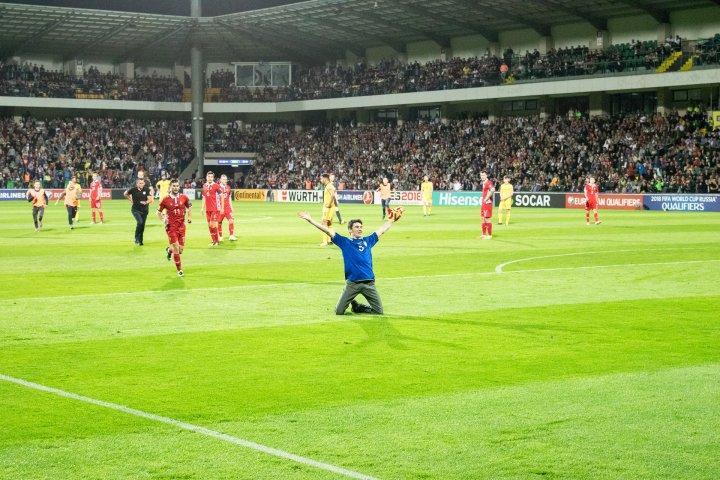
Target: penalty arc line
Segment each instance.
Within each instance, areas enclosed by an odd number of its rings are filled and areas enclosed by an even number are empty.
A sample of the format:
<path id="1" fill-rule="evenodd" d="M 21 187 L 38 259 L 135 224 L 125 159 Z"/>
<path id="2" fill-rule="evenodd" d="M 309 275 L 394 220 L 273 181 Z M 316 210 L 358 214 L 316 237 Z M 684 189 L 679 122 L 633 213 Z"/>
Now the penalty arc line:
<path id="1" fill-rule="evenodd" d="M 377 480 L 376 478 L 363 474 L 280 450 L 209 429 L 201 426 L 146 412 L 121 405 L 103 401 L 9 376 L 0 373 L 0 379 L 5 381 L 68 398 L 115 410 L 139 417 L 167 424 L 175 427 L 204 435 L 278 457 L 316 468 L 326 470 L 346 477 L 365 480 Z"/>

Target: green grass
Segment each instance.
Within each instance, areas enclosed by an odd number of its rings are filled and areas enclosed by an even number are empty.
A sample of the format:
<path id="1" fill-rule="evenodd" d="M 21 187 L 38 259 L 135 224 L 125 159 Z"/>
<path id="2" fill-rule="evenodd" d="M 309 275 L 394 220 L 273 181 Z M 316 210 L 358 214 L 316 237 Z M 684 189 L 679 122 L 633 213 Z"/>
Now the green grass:
<path id="1" fill-rule="evenodd" d="M 164 257 L 165 235 L 158 221 L 151 219 L 144 248 L 132 245 L 133 222 L 126 202 L 105 202 L 107 225 L 90 226 L 87 205 L 79 228 L 69 231 L 61 207 L 49 207 L 43 232 L 34 233 L 27 203 L 0 202 L 0 374 L 189 423 L 382 479 L 668 478 L 715 479 L 720 468 L 720 216 L 711 213 L 601 212 L 604 224 L 585 226 L 581 210 L 514 209 L 510 227 L 496 226 L 492 241 L 480 240 L 477 208 L 435 208 L 433 217 L 423 218 L 416 206 L 381 239 L 373 254 L 386 316 L 333 315 L 333 309 L 343 285 L 340 250 L 318 247 L 320 233 L 294 215 L 299 208 L 318 210 L 317 206 L 237 203 L 237 241 L 211 250 L 205 222 L 188 225 L 188 246 L 183 257 L 184 279 Z M 154 421 L 0 380 L 0 478 L 137 478 L 330 479 L 339 475 Z M 344 218 L 363 217 L 368 234 L 380 225 L 378 207 L 344 205 Z"/>

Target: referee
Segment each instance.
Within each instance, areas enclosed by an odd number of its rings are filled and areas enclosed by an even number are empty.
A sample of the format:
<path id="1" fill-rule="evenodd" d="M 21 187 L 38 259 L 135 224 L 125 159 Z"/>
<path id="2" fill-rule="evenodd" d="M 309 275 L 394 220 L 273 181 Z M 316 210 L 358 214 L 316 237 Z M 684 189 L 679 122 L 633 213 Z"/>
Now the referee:
<path id="1" fill-rule="evenodd" d="M 136 186 L 129 189 L 124 192 L 124 196 L 132 203 L 131 212 L 136 221 L 135 238 L 135 245 L 143 246 L 143 236 L 147 217 L 149 210 L 148 205 L 153 202 L 153 196 L 148 186 L 145 185 L 144 179 L 137 179 Z"/>

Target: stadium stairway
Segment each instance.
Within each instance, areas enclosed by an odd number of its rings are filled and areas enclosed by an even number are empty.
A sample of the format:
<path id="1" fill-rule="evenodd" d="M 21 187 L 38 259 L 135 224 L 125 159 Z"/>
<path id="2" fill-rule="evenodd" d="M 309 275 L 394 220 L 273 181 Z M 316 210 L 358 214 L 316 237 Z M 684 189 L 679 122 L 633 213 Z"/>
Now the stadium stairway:
<path id="1" fill-rule="evenodd" d="M 683 56 L 683 52 L 674 52 L 656 69 L 656 73 L 663 73 L 667 71 L 676 71 L 680 68 L 673 68 L 681 57 Z"/>

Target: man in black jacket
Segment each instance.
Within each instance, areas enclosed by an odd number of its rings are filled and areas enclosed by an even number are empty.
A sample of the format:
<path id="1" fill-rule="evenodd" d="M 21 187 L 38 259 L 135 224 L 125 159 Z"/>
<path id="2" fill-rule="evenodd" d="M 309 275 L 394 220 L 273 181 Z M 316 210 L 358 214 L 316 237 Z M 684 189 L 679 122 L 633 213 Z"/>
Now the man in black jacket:
<path id="1" fill-rule="evenodd" d="M 124 196 L 132 203 L 131 211 L 137 223 L 135 233 L 135 245 L 143 246 L 143 237 L 145 225 L 149 210 L 148 205 L 153 202 L 153 195 L 143 179 L 138 179 L 135 187 L 130 188 L 124 192 Z"/>

